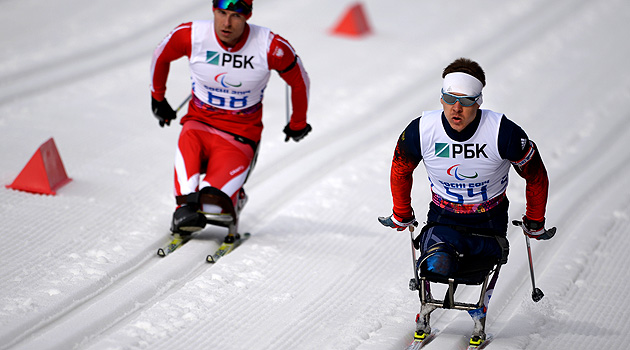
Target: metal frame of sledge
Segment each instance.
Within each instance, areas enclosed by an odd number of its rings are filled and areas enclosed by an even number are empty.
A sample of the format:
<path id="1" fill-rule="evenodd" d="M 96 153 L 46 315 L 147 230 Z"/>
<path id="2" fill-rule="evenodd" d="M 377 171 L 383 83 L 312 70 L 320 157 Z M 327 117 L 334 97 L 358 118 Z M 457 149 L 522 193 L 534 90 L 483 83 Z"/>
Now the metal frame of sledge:
<path id="1" fill-rule="evenodd" d="M 420 272 L 414 244 L 414 230 L 410 227 L 411 242 L 414 271 L 414 278 L 410 280 L 409 289 L 413 291 L 418 291 L 421 304 L 420 312 L 417 316 L 416 322 L 418 331 L 418 323 L 422 321 L 424 325 L 423 331 L 429 333 L 430 331 L 430 315 L 436 308 L 460 310 L 470 312 L 484 307 L 485 297 L 489 288 L 494 289 L 501 266 L 505 263 L 507 259 L 501 261 L 476 263 L 470 264 L 463 264 L 466 268 L 457 272 L 455 276 L 448 278 L 443 276 Z M 455 301 L 454 293 L 459 284 L 466 285 L 481 285 L 481 289 L 477 303 Z M 433 298 L 430 288 L 430 283 L 435 283 L 446 284 L 448 287 L 443 300 Z M 485 318 L 481 319 L 472 318 L 475 324 L 475 330 L 472 336 L 482 336 L 485 340 Z M 464 262 L 471 263 L 464 260 Z"/>
<path id="2" fill-rule="evenodd" d="M 459 280 L 454 278 L 448 278 L 444 280 L 440 280 L 425 276 L 418 277 L 419 281 L 419 289 L 417 288 L 410 287 L 411 290 L 419 290 L 420 299 L 422 305 L 435 306 L 435 308 L 453 309 L 467 311 L 475 310 L 483 306 L 484 298 L 489 283 L 490 277 L 493 273 L 497 274 L 501 266 L 497 263 L 487 274 L 481 283 L 463 283 Z M 472 303 L 458 302 L 454 300 L 454 294 L 458 284 L 469 285 L 482 285 L 479 298 L 477 303 Z M 427 284 L 432 282 L 437 283 L 447 284 L 448 288 L 445 296 L 443 300 L 434 299 L 431 294 Z M 416 274 L 418 273 L 416 268 Z"/>

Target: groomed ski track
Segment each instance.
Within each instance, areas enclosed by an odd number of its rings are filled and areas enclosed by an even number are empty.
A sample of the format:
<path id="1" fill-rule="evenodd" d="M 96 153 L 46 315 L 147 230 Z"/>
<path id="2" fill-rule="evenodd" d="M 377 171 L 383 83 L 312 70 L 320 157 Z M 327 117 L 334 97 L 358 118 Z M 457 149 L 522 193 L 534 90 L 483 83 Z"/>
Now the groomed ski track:
<path id="1" fill-rule="evenodd" d="M 147 0 L 131 3 L 116 0 L 89 8 L 75 0 L 64 0 L 60 7 L 67 23 L 56 29 L 67 36 L 54 49 L 45 42 L 54 35 L 40 32 L 43 55 L 29 54 L 21 62 L 11 56 L 37 37 L 24 31 L 22 40 L 9 40 L 0 77 L 0 148 L 8 151 L 1 161 L 0 180 L 7 185 L 45 137 L 54 136 L 72 182 L 52 198 L 0 189 L 3 249 L 0 259 L 0 349 L 402 349 L 411 341 L 419 298 L 406 288 L 412 272 L 409 234 L 381 228 L 375 217 L 390 213 L 389 168 L 395 141 L 402 129 L 424 109 L 437 108 L 441 69 L 456 56 L 472 57 L 484 66 L 488 79 L 484 107 L 502 111 L 521 125 L 538 144 L 550 174 L 549 226 L 558 226 L 558 235 L 548 243 L 532 242 L 537 284 L 545 293 L 543 301 L 533 304 L 524 241 L 518 228 L 509 229 L 511 253 L 492 298 L 487 329 L 495 337 L 487 349 L 625 349 L 628 327 L 624 291 L 630 278 L 627 256 L 630 195 L 624 176 L 630 169 L 628 111 L 623 105 L 630 95 L 630 75 L 619 71 L 630 50 L 623 47 L 630 17 L 630 6 L 622 0 L 531 2 L 519 5 L 482 1 L 472 7 L 455 0 L 453 4 L 404 2 L 405 12 L 381 2 L 364 1 L 376 33 L 359 41 L 334 37 L 325 32 L 344 9 L 332 1 L 290 3 L 257 0 L 252 22 L 268 26 L 290 40 L 303 58 L 312 80 L 310 116 L 315 131 L 299 143 L 283 143 L 284 87 L 275 75 L 265 95 L 265 126 L 260 159 L 246 187 L 250 200 L 242 215 L 241 232 L 252 232 L 250 240 L 214 265 L 205 262 L 206 255 L 215 251 L 226 230 L 212 227 L 168 257 L 160 259 L 155 252 L 167 239 L 171 207 L 172 157 L 180 126 L 160 129 L 149 112 L 147 72 L 152 48 L 178 23 L 211 15 L 207 0 L 157 6 Z M 442 332 L 424 349 L 465 349 L 473 325 L 466 312 L 437 310 L 431 323 Z M 41 1 L 0 2 L 2 28 L 21 25 L 8 16 L 43 21 L 43 28 L 55 28 L 43 13 L 56 8 Z M 188 90 L 186 68 L 181 61 L 172 68 L 168 99 L 176 106 Z M 413 202 L 418 218 L 423 220 L 430 194 L 422 167 L 416 171 Z M 511 218 L 518 219 L 524 209 L 522 180 L 512 171 L 510 184 Z M 459 298 L 477 298 L 477 288 L 460 288 Z M 90 19 L 83 34 L 68 23 Z M 453 17 L 453 32 L 444 27 L 445 13 Z M 100 28 L 110 28 L 110 35 L 99 35 Z M 474 35 L 463 35 L 468 28 L 475 28 Z M 39 6 L 42 12 L 32 13 L 30 7 Z"/>

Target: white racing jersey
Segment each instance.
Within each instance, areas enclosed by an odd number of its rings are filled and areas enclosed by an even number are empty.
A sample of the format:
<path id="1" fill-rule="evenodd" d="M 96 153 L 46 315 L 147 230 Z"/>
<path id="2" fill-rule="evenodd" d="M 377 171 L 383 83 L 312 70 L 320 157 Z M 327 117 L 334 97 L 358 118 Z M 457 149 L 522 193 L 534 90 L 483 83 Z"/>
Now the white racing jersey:
<path id="1" fill-rule="evenodd" d="M 213 21 L 192 21 L 190 67 L 192 84 L 194 95 L 204 103 L 219 108 L 229 110 L 241 110 L 255 105 L 261 101 L 270 76 L 270 72 L 267 59 L 272 35 L 269 29 L 251 24 L 249 36 L 244 46 L 236 52 L 230 52 L 224 49 L 218 41 L 215 34 Z"/>
<path id="2" fill-rule="evenodd" d="M 497 145 L 500 123 L 503 115 L 489 110 L 481 110 L 480 124 L 475 133 L 471 138 L 463 142 L 456 142 L 448 136 L 442 124 L 442 110 L 423 112 L 419 124 L 420 148 L 433 193 L 450 202 L 462 204 L 479 204 L 500 196 L 505 192 L 508 184 L 508 175 L 511 162 L 501 158 Z"/>

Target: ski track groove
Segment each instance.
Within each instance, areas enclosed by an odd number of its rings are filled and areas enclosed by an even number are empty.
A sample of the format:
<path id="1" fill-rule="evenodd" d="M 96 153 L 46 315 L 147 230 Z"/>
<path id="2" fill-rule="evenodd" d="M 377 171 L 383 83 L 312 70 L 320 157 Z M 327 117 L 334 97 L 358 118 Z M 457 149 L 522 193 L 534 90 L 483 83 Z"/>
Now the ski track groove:
<path id="1" fill-rule="evenodd" d="M 72 337 L 74 343 L 78 345 L 104 332 L 115 324 L 139 311 L 143 305 L 150 304 L 166 292 L 157 287 L 153 292 L 154 286 L 149 284 L 142 290 L 134 292 L 144 297 L 131 302 L 134 306 L 131 312 L 126 311 L 122 314 L 109 313 L 105 315 L 100 315 L 101 320 L 96 321 L 92 324 L 85 325 L 77 323 L 77 319 L 86 321 L 91 320 L 90 309 L 94 308 L 99 310 L 108 309 L 97 306 L 101 304 L 106 305 L 112 302 L 110 295 L 115 294 L 119 290 L 125 290 L 128 283 L 135 280 L 143 278 L 147 273 L 155 268 L 160 259 L 153 255 L 158 246 L 149 248 L 141 255 L 140 262 L 128 269 L 103 278 L 111 282 L 97 287 L 90 285 L 91 292 L 82 291 L 79 295 L 85 295 L 85 297 L 75 301 L 66 308 L 55 314 L 46 316 L 47 321 L 43 324 L 32 328 L 28 331 L 16 337 L 14 344 L 16 349 L 24 348 L 29 350 L 31 342 L 40 343 L 38 349 L 42 349 L 48 341 L 46 337 L 56 338 L 55 329 L 79 329 L 83 326 L 87 328 L 85 332 L 76 332 L 77 336 Z M 196 257 L 199 262 L 192 261 L 192 265 L 182 265 L 178 271 L 191 270 L 183 274 L 179 281 L 175 281 L 163 279 L 158 285 L 163 281 L 167 285 L 172 283 L 175 285 L 188 278 L 199 274 L 199 270 L 205 268 L 207 263 L 201 259 L 201 255 L 205 256 L 206 248 Z M 155 277 L 160 274 L 153 272 Z"/>
<path id="2" fill-rule="evenodd" d="M 61 307 L 55 306 L 38 311 L 41 315 L 36 319 L 32 319 L 21 324 L 13 325 L 14 330 L 8 335 L 11 339 L 7 340 L 4 344 L 9 346 L 37 333 L 55 321 L 84 304 L 104 290 L 115 283 L 116 277 L 130 275 L 143 261 L 143 254 L 129 259 L 133 266 L 119 265 L 109 271 L 94 271 L 88 270 L 83 272 L 92 282 L 79 291 L 73 293 L 67 297 L 68 303 L 60 303 Z M 29 246 L 29 254 L 44 256 L 49 254 L 70 256 L 77 253 L 73 245 L 65 241 L 54 241 L 54 235 L 50 235 L 43 243 L 34 246 L 34 252 L 30 249 L 28 232 L 26 234 L 25 245 Z M 55 281 L 55 275 L 50 276 L 49 270 L 41 267 L 47 260 L 41 260 L 28 266 L 28 280 L 50 280 Z M 95 248 L 97 242 L 85 236 L 78 235 L 74 240 L 80 242 L 88 258 L 99 259 L 99 251 Z M 16 271 L 2 279 L 17 281 L 15 274 L 27 268 L 14 268 L 10 261 L 21 261 L 17 259 L 9 259 L 5 265 L 9 271 Z M 81 272 L 83 265 L 79 263 L 68 267 L 62 262 L 58 269 L 68 268 L 72 271 Z M 20 287 L 16 284 L 6 283 L 2 292 L 12 296 L 11 286 Z M 62 216 L 56 216 L 52 223 L 57 222 L 65 222 Z M 24 254 L 25 250 L 15 249 L 15 254 Z M 54 200 L 50 197 L 41 196 L 43 200 Z M 42 226 L 49 226 L 52 222 L 45 222 Z M 25 198 L 24 196 L 19 196 L 16 192 L 16 197 Z M 62 227 L 64 224 L 59 224 L 55 227 Z"/>
<path id="3" fill-rule="evenodd" d="M 285 326 L 279 334 L 284 334 L 268 346 L 267 349 L 277 349 L 300 348 L 300 344 L 304 339 L 322 332 L 326 331 L 327 322 L 333 322 L 335 317 L 334 311 L 340 308 L 340 304 L 355 301 L 363 300 L 361 290 L 366 287 L 364 281 L 361 276 L 366 275 L 360 272 L 372 268 L 371 259 L 378 252 L 386 254 L 390 252 L 380 252 L 381 245 L 373 245 L 367 253 L 355 264 L 360 268 L 352 269 L 353 273 L 344 275 L 332 283 L 330 287 L 320 295 L 314 298 L 317 302 L 311 303 L 302 309 L 300 314 L 305 315 L 296 323 L 292 323 Z M 343 247 L 342 251 L 330 251 L 330 249 L 326 249 L 331 255 L 336 256 L 336 254 L 347 254 L 347 247 Z M 334 269 L 334 265 L 328 268 Z M 324 276 L 327 271 L 323 271 Z M 308 315 L 316 315 L 311 317 Z M 314 324 L 319 326 L 311 326 Z"/>
<path id="4" fill-rule="evenodd" d="M 291 280 L 291 283 L 283 283 L 283 280 L 271 280 L 276 289 L 282 286 L 294 286 L 295 284 L 307 286 L 307 273 L 302 274 L 300 270 L 294 270 L 292 275 L 275 272 L 284 270 L 280 267 L 290 263 L 290 261 L 280 262 L 276 260 L 287 260 L 288 257 L 277 256 L 271 261 L 267 262 L 267 264 L 274 267 L 267 273 L 273 276 L 282 275 L 287 282 Z M 245 302 L 239 303 L 238 300 L 230 300 L 233 302 L 226 302 L 226 300 L 219 300 L 217 308 L 209 310 L 209 313 L 217 315 L 228 315 L 232 318 L 243 319 L 248 319 L 249 310 Z M 198 325 L 185 331 L 184 335 L 193 335 L 199 332 L 199 328 L 204 327 L 203 332 L 210 335 L 217 334 L 214 345 L 231 347 L 235 345 L 230 342 L 223 344 L 219 339 L 221 334 L 230 334 L 234 330 L 229 329 L 226 321 L 226 326 L 222 326 L 223 322 L 219 323 L 211 323 L 206 326 Z M 245 298 L 249 300 L 258 298 L 262 295 L 270 293 L 264 284 L 262 289 L 255 288 L 249 290 Z M 176 339 L 169 339 L 159 345 L 166 349 L 175 344 L 182 346 L 182 339 L 186 339 L 186 337 L 179 337 Z M 237 258 L 241 248 L 223 259 Z M 294 276 L 303 276 L 304 283 L 295 280 Z M 253 339 L 257 338 L 255 333 L 248 333 Z M 281 296 L 286 293 L 281 290 L 276 293 Z M 228 263 L 222 259 L 219 264 Z M 225 274 L 225 271 L 220 271 L 216 274 Z M 226 266 L 220 270 L 230 270 Z M 292 289 L 293 294 L 300 292 Z M 265 293 L 256 292 L 260 290 Z M 207 272 L 212 274 L 212 270 Z M 293 258 L 293 255 L 288 256 Z"/>
<path id="5" fill-rule="evenodd" d="M 217 300 L 215 307 L 207 310 L 208 314 L 228 317 L 230 320 L 235 319 L 248 320 L 242 323 L 243 328 L 239 340 L 243 341 L 249 338 L 256 340 L 259 336 L 264 336 L 264 334 L 258 335 L 255 328 L 248 332 L 247 326 L 259 321 L 248 318 L 249 310 L 246 302 L 241 302 L 243 298 L 250 300 L 262 299 L 262 295 L 268 294 L 268 281 L 259 288 L 254 287 L 249 289 L 245 298 L 242 294 L 234 295 L 235 299 L 230 299 L 223 296 Z M 209 338 L 213 338 L 215 347 L 230 349 L 236 345 L 229 336 L 234 334 L 234 330 L 229 327 L 230 322 L 223 322 L 226 320 L 221 319 L 222 322 L 211 322 L 205 325 L 199 324 L 184 331 L 181 337 L 174 339 L 168 339 L 160 344 L 159 349 L 168 349 L 172 346 L 176 345 L 181 346 L 190 343 L 190 346 L 199 346 L 199 339 L 195 340 L 194 334 L 205 333 Z M 271 283 L 277 289 L 287 285 L 281 280 L 272 280 Z M 274 266 L 281 266 L 281 263 L 276 262 L 282 257 L 276 257 L 267 262 L 267 265 Z M 224 267 L 216 273 L 223 276 L 230 270 Z M 238 259 L 238 250 L 225 259 L 231 258 Z M 272 275 L 279 268 L 272 268 L 266 273 Z M 219 263 L 229 264 L 231 262 L 222 260 Z M 273 318 L 262 321 L 269 322 L 274 322 Z M 261 311 L 265 311 L 273 306 L 272 304 Z M 300 277 L 299 270 L 294 272 Z M 282 295 L 282 289 L 276 293 Z M 260 291 L 265 289 L 265 294 Z M 295 283 L 300 281 L 291 281 Z M 231 285 L 226 287 L 231 288 Z"/>
<path id="6" fill-rule="evenodd" d="M 308 298 L 314 301 L 306 305 L 300 305 L 294 317 L 299 318 L 296 322 L 278 332 L 279 334 L 276 341 L 271 344 L 269 348 L 288 348 L 299 344 L 300 339 L 307 337 L 315 330 L 308 326 L 311 322 L 319 323 L 325 318 L 329 316 L 328 309 L 334 309 L 346 292 L 345 290 L 354 285 L 354 280 L 334 280 L 325 293 L 317 296 L 311 295 Z M 310 267 L 318 262 L 313 262 L 313 264 L 301 264 L 299 270 L 293 270 L 291 276 L 287 275 L 286 282 L 277 286 L 285 286 L 277 292 L 281 296 L 288 287 L 295 295 L 308 294 L 308 286 L 313 284 L 310 272 L 314 269 Z M 324 261 L 330 258 L 342 255 L 346 247 L 335 243 L 334 240 L 330 240 L 331 243 L 317 246 L 316 255 L 321 256 Z M 334 265 L 327 264 L 323 269 L 317 269 L 317 275 L 324 276 L 331 275 L 330 272 L 337 269 Z M 304 287 L 299 291 L 295 291 L 291 286 L 295 284 L 294 276 L 303 276 L 301 283 Z M 278 275 L 278 272 L 285 270 L 280 266 L 288 266 L 290 260 L 273 266 L 278 266 L 272 275 Z M 255 346 L 255 340 L 252 344 L 244 344 L 246 347 Z M 305 333 L 303 329 L 309 329 Z M 313 318 L 309 315 L 315 315 Z M 338 249 L 331 249 L 333 247 Z"/>
<path id="7" fill-rule="evenodd" d="M 96 336 L 111 332 L 112 329 L 116 328 L 119 324 L 132 319 L 146 309 L 170 297 L 192 280 L 203 274 L 211 266 L 205 259 L 207 255 L 213 253 L 215 249 L 219 247 L 220 239 L 213 239 L 207 235 L 207 230 L 192 242 L 189 242 L 172 254 L 176 254 L 179 256 L 186 254 L 186 246 L 195 244 L 204 246 L 203 250 L 199 253 L 194 255 L 195 259 L 189 259 L 188 266 L 183 266 L 178 270 L 189 270 L 180 278 L 168 280 L 168 289 L 157 293 L 152 297 L 146 300 L 140 307 L 125 315 L 122 319 L 118 319 L 115 324 L 109 326 Z M 169 257 L 158 257 L 155 253 L 159 247 L 166 243 L 167 239 L 154 247 L 149 249 L 149 255 L 155 255 L 150 259 L 157 259 L 156 263 L 160 263 L 163 259 L 167 264 Z M 176 260 L 175 255 L 171 255 L 169 260 Z M 190 254 L 190 249 L 188 249 L 188 254 Z"/>

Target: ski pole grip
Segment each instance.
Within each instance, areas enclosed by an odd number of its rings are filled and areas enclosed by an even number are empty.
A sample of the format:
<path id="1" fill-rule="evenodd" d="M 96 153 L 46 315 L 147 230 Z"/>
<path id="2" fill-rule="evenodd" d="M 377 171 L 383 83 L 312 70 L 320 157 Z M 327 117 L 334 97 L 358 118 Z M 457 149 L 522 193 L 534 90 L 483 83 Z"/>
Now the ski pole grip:
<path id="1" fill-rule="evenodd" d="M 551 229 L 545 229 L 538 239 L 539 240 L 548 240 L 555 236 L 556 232 L 556 227 L 552 227 Z M 513 220 L 512 223 L 515 226 L 521 227 L 524 231 L 525 229 L 523 222 L 519 220 Z"/>

